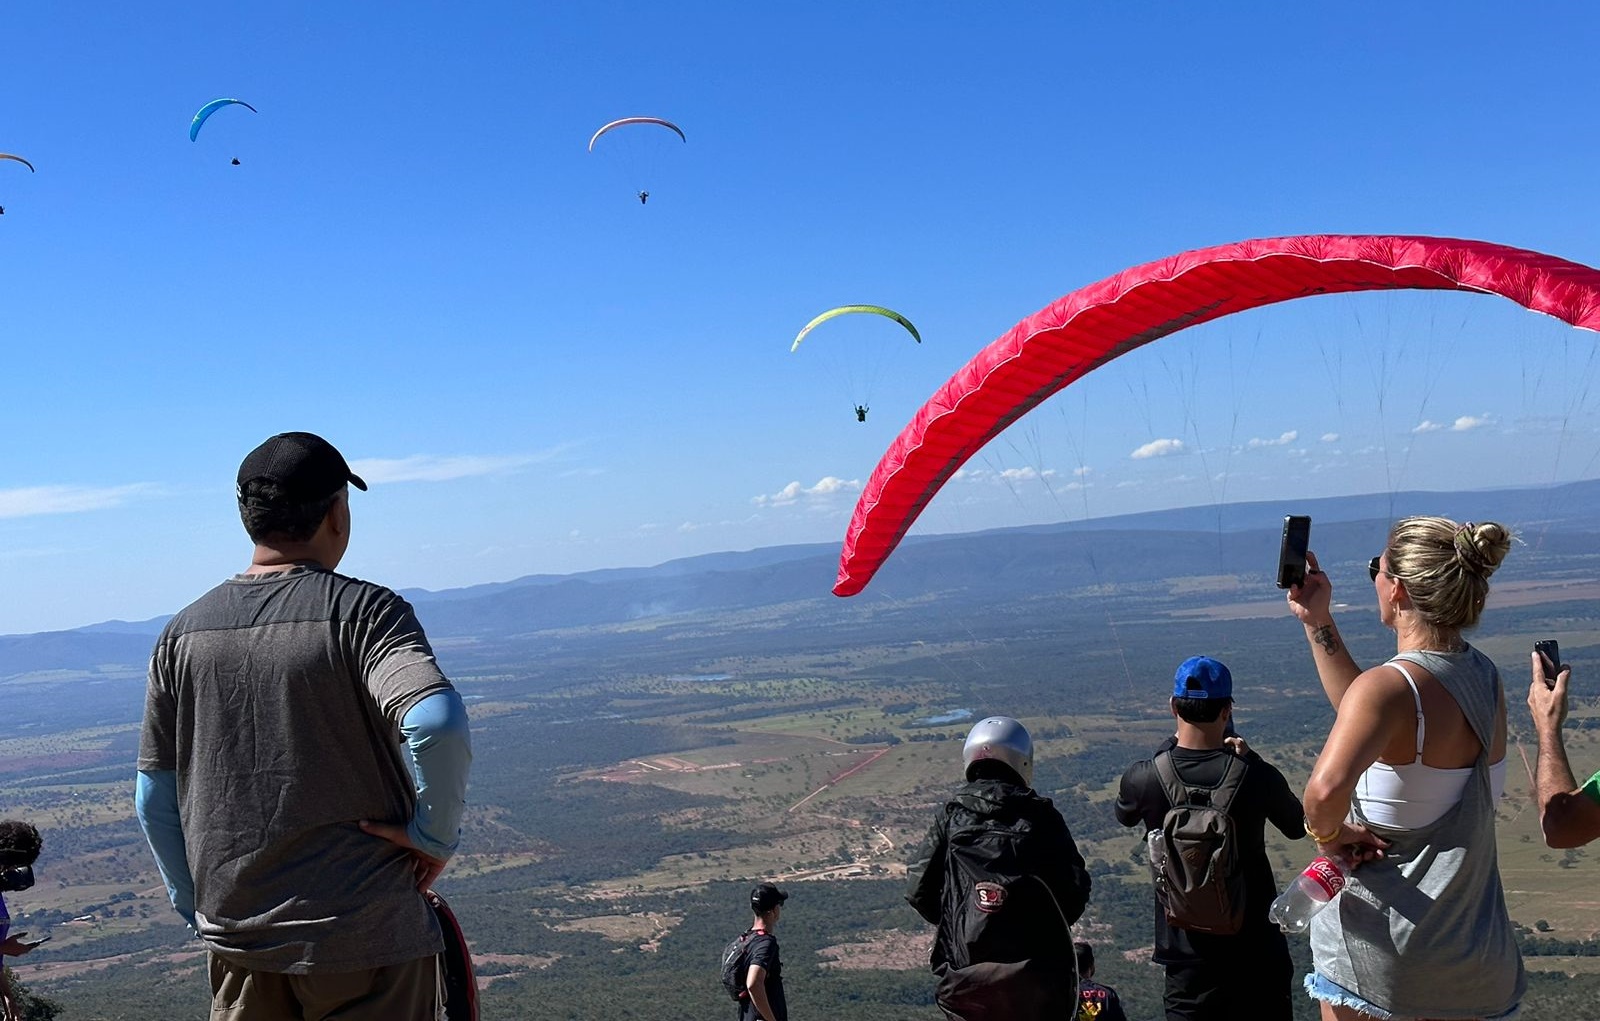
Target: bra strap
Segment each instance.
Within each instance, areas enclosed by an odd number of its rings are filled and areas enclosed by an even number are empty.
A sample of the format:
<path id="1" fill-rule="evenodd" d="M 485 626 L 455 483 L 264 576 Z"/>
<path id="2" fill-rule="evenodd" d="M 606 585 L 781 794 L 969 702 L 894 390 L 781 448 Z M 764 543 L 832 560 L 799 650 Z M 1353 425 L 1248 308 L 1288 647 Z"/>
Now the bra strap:
<path id="1" fill-rule="evenodd" d="M 1399 659 L 1393 659 L 1387 664 L 1398 670 L 1406 680 L 1411 689 L 1416 707 L 1416 756 L 1414 762 L 1420 763 L 1422 759 L 1425 736 L 1425 719 L 1419 690 L 1415 681 L 1411 674 Z"/>

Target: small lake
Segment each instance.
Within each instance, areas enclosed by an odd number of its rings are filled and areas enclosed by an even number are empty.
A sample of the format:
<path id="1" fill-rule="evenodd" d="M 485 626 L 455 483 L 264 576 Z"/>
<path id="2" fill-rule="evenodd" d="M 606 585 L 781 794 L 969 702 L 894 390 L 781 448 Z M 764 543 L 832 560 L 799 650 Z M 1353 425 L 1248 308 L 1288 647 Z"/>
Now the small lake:
<path id="1" fill-rule="evenodd" d="M 963 708 L 944 712 L 912 721 L 912 726 L 934 726 L 950 724 L 970 720 L 976 714 L 973 709 Z"/>

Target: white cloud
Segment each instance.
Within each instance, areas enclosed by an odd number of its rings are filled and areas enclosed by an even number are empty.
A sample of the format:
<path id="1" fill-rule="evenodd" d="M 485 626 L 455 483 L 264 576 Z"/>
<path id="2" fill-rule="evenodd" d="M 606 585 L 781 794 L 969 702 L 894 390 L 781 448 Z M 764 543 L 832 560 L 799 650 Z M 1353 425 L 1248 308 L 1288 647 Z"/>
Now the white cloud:
<path id="1" fill-rule="evenodd" d="M 857 480 L 846 480 L 831 476 L 826 476 L 810 487 L 804 487 L 797 481 L 791 482 L 775 493 L 759 495 L 752 498 L 751 502 L 757 506 L 768 507 L 788 506 L 797 503 L 802 497 L 821 498 L 842 492 L 859 490 L 861 483 Z"/>
<path id="2" fill-rule="evenodd" d="M 1001 479 L 1009 481 L 1028 481 L 1055 477 L 1058 473 L 1053 469 L 1047 469 L 1040 471 L 1030 466 L 1030 467 L 1004 469 L 998 474 Z"/>
<path id="3" fill-rule="evenodd" d="M 757 496 L 752 498 L 752 502 L 759 506 L 783 506 L 791 504 L 797 501 L 802 491 L 802 485 L 797 481 L 792 481 L 774 494 Z"/>
<path id="4" fill-rule="evenodd" d="M 837 492 L 860 489 L 860 482 L 845 480 L 831 476 L 821 478 L 813 487 L 804 491 L 807 495 L 825 495 Z"/>
<path id="5" fill-rule="evenodd" d="M 758 515 L 752 515 L 740 521 L 726 520 L 710 522 L 697 522 L 685 520 L 677 526 L 677 532 L 684 534 L 688 534 L 707 529 L 724 529 L 747 526 L 758 520 Z"/>
<path id="6" fill-rule="evenodd" d="M 1291 430 L 1283 433 L 1274 439 L 1267 439 L 1253 438 L 1248 441 L 1247 448 L 1254 449 L 1275 446 L 1286 446 L 1298 439 L 1298 431 Z"/>
<path id="7" fill-rule="evenodd" d="M 1414 433 L 1424 433 L 1442 430 L 1446 427 L 1442 424 L 1433 422 L 1429 420 L 1424 420 L 1415 427 L 1412 431 Z"/>
<path id="8" fill-rule="evenodd" d="M 1129 456 L 1133 459 L 1145 459 L 1170 455 L 1184 452 L 1186 448 L 1182 440 L 1174 438 L 1162 438 L 1147 443 L 1134 450 Z"/>
<path id="9" fill-rule="evenodd" d="M 396 459 L 362 459 L 351 462 L 351 470 L 370 484 L 385 484 L 409 482 L 437 482 L 508 473 L 556 457 L 556 450 L 538 453 L 515 455 L 437 455 L 420 454 Z"/>
<path id="10" fill-rule="evenodd" d="M 92 486 L 57 485 L 0 489 L 0 518 L 12 518 L 77 513 L 116 508 L 138 497 L 154 495 L 159 492 L 159 487 L 148 483 L 137 483 L 119 486 L 96 487 Z"/>
<path id="11" fill-rule="evenodd" d="M 1482 427 L 1492 423 L 1492 419 L 1488 414 L 1481 416 L 1462 416 L 1457 418 L 1451 426 L 1452 431 L 1463 432 Z"/>
<path id="12" fill-rule="evenodd" d="M 1094 470 L 1088 466 L 1081 466 L 1072 470 L 1072 474 L 1080 478 L 1088 476 Z"/>
<path id="13" fill-rule="evenodd" d="M 1328 443 L 1338 442 L 1340 438 L 1340 434 L 1333 432 L 1323 433 L 1321 437 L 1321 442 Z"/>

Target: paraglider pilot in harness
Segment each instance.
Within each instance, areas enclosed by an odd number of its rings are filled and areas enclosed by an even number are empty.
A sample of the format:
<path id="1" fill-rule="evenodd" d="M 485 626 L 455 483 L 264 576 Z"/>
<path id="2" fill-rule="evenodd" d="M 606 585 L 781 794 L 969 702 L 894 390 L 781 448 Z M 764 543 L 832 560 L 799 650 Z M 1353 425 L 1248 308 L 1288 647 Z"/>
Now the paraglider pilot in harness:
<path id="1" fill-rule="evenodd" d="M 649 196 L 649 191 L 640 191 L 637 196 L 642 204 L 643 205 L 647 203 Z"/>
<path id="2" fill-rule="evenodd" d="M 870 409 L 867 405 L 857 404 L 854 409 L 858 422 L 866 422 L 867 414 Z"/>

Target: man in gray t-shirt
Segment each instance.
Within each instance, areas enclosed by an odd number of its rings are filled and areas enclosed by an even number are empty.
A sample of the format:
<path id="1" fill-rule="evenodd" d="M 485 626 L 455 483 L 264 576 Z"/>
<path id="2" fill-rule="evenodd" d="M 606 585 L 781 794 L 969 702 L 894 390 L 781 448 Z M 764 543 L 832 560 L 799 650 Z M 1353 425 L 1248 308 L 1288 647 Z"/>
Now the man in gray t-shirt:
<path id="1" fill-rule="evenodd" d="M 386 588 L 335 573 L 350 535 L 349 487 L 366 488 L 334 447 L 308 432 L 271 437 L 244 460 L 237 479 L 241 516 L 255 547 L 250 568 L 211 590 L 171 619 L 153 650 L 138 764 L 137 809 L 176 909 L 196 930 L 209 949 L 214 1016 L 242 1021 L 312 1015 L 390 1021 L 433 1019 L 441 935 L 424 894 L 457 846 L 470 753 L 466 710 L 439 666 L 409 604 Z"/>

